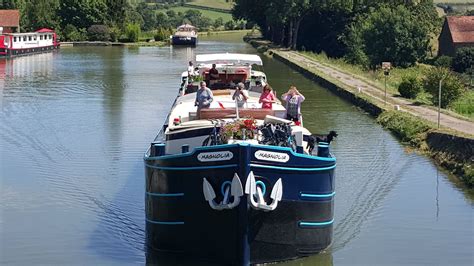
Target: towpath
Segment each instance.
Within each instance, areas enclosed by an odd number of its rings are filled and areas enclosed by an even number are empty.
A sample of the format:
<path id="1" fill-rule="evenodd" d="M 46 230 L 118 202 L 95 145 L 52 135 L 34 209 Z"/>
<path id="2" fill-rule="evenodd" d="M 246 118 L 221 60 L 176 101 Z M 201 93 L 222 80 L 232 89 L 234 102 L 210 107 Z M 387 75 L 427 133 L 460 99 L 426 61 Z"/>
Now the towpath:
<path id="1" fill-rule="evenodd" d="M 350 88 L 352 93 L 362 93 L 370 97 L 381 104 L 378 105 L 382 107 L 385 103 L 385 95 L 384 91 L 354 75 L 343 71 L 333 66 L 321 63 L 313 59 L 294 51 L 278 50 L 274 50 L 275 53 L 300 66 L 317 74 L 321 72 L 325 75 L 337 80 Z M 394 109 L 398 106 L 401 110 L 422 118 L 434 123 L 438 123 L 438 113 L 437 111 L 424 106 L 418 106 L 407 100 L 387 92 L 386 101 L 386 109 Z M 451 115 L 441 113 L 440 118 L 440 126 L 448 128 L 470 135 L 474 135 L 474 123 L 472 122 L 457 118 Z"/>

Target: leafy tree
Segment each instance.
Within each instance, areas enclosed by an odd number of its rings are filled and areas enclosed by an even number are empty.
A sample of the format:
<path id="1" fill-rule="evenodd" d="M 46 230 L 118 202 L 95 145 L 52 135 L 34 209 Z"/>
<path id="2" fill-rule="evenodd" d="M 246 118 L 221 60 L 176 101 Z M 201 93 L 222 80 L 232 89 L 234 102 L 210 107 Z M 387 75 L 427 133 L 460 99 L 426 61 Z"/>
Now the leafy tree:
<path id="1" fill-rule="evenodd" d="M 73 25 L 69 24 L 65 26 L 63 30 L 63 38 L 68 41 L 78 41 L 85 40 L 86 38 L 85 33 L 83 29 L 78 29 Z"/>
<path id="2" fill-rule="evenodd" d="M 230 20 L 226 22 L 224 26 L 225 28 L 225 30 L 234 30 L 236 26 L 236 24 L 234 20 Z"/>
<path id="3" fill-rule="evenodd" d="M 26 25 L 23 25 L 27 31 L 33 31 L 42 28 L 46 28 L 59 29 L 59 20 L 56 14 L 59 7 L 59 0 L 37 0 L 35 1 L 27 1 L 25 5 L 25 9 L 23 12 L 22 17 L 26 19 L 21 21 L 26 23 Z"/>
<path id="4" fill-rule="evenodd" d="M 140 34 L 141 34 L 140 25 L 138 24 L 134 24 L 130 23 L 126 25 L 125 34 L 127 38 L 128 41 L 133 42 L 138 42 Z"/>
<path id="5" fill-rule="evenodd" d="M 222 27 L 224 24 L 223 18 L 222 17 L 218 17 L 220 18 L 215 19 L 213 26 L 213 27 L 217 29 L 218 28 Z"/>
<path id="6" fill-rule="evenodd" d="M 107 8 L 106 4 L 104 0 L 61 0 L 60 6 L 57 14 L 61 17 L 61 24 L 64 28 L 67 25 L 72 25 L 78 28 L 88 28 L 92 25 L 97 24 L 105 24 L 107 20 Z"/>
<path id="7" fill-rule="evenodd" d="M 391 61 L 397 66 L 407 67 L 426 57 L 430 38 L 427 26 L 419 22 L 417 18 L 413 16 L 407 8 L 400 5 L 394 8 L 384 5 L 379 8 L 373 9 L 366 15 L 359 16 L 353 26 L 349 28 L 348 38 L 345 41 L 348 47 L 348 58 L 359 58 L 361 53 L 367 54 L 370 66 L 374 67 L 384 61 Z M 351 41 L 361 45 L 351 46 Z"/>
<path id="8" fill-rule="evenodd" d="M 432 100 L 433 104 L 437 105 L 439 97 L 439 81 L 442 80 L 441 106 L 443 108 L 447 107 L 449 104 L 459 98 L 465 91 L 464 85 L 461 80 L 448 69 L 444 68 L 437 67 L 430 70 L 427 75 L 425 79 L 425 90 L 432 95 Z"/>
<path id="9" fill-rule="evenodd" d="M 474 47 L 464 47 L 459 49 L 458 49 L 455 56 L 453 60 L 453 69 L 456 71 L 461 73 L 466 72 L 466 70 L 474 66 Z"/>
<path id="10" fill-rule="evenodd" d="M 169 24 L 168 17 L 165 13 L 159 12 L 157 13 L 156 14 L 156 26 L 159 27 L 167 27 L 171 26 Z"/>
<path id="11" fill-rule="evenodd" d="M 110 39 L 110 32 L 109 28 L 105 25 L 91 25 L 87 30 L 89 40 L 94 41 L 109 41 Z"/>
<path id="12" fill-rule="evenodd" d="M 116 25 L 123 30 L 125 21 L 124 19 L 126 16 L 126 10 L 130 8 L 127 2 L 127 0 L 105 0 L 108 8 L 108 20 L 111 24 Z"/>

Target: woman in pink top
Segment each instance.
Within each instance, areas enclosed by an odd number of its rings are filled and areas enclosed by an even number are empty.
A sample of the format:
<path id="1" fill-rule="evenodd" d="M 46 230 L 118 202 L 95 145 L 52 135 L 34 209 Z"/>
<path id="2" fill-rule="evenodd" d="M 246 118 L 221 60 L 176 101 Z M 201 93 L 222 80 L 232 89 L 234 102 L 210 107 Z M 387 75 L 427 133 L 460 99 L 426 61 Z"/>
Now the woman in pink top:
<path id="1" fill-rule="evenodd" d="M 259 99 L 259 103 L 262 103 L 262 108 L 271 109 L 272 109 L 272 103 L 275 102 L 275 97 L 272 91 L 272 88 L 267 84 L 266 84 L 263 89 L 263 91 Z"/>

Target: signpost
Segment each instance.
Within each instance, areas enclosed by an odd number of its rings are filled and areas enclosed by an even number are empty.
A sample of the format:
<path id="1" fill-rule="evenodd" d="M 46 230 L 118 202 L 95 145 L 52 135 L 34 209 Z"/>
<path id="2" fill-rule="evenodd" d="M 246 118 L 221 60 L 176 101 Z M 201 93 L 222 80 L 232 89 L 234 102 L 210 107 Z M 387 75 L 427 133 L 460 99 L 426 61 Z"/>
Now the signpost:
<path id="1" fill-rule="evenodd" d="M 391 67 L 391 62 L 382 62 L 382 68 L 384 72 L 385 80 L 385 90 L 384 103 L 386 106 L 387 100 L 387 77 L 389 76 Z"/>

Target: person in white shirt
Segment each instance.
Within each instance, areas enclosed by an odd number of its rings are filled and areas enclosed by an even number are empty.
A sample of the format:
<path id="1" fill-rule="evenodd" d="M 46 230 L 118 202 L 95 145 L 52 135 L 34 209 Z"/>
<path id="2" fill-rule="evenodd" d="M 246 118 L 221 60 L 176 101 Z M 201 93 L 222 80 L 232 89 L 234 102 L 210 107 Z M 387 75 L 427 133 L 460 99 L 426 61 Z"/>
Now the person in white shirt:
<path id="1" fill-rule="evenodd" d="M 245 85 L 241 82 L 239 82 L 235 87 L 235 91 L 233 95 L 232 99 L 237 101 L 238 108 L 239 107 L 243 107 L 245 103 L 246 104 L 249 97 L 248 91 L 245 89 Z"/>

